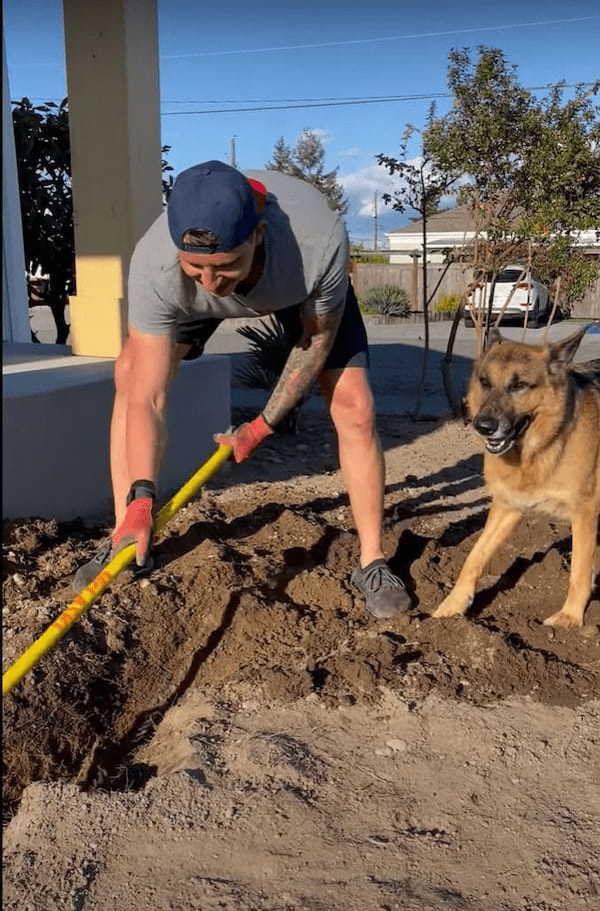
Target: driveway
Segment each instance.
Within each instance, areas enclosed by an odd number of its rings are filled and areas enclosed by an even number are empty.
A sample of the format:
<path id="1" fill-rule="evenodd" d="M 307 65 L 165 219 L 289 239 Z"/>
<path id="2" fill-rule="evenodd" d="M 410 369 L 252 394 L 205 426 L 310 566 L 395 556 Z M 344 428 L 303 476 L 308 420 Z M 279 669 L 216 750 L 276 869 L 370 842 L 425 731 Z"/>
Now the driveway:
<path id="1" fill-rule="evenodd" d="M 370 375 L 379 413 L 397 414 L 414 409 L 416 385 L 421 374 L 424 328 L 422 323 L 400 321 L 385 326 L 367 318 L 367 327 L 371 359 Z M 430 351 L 421 414 L 439 417 L 448 413 L 448 405 L 443 391 L 440 366 L 445 353 L 451 324 L 445 321 L 432 323 L 430 327 Z M 248 348 L 247 342 L 236 330 L 236 325 L 224 323 L 209 341 L 206 348 L 208 354 L 232 354 L 234 379 L 233 405 L 261 408 L 266 394 L 260 390 L 247 389 L 236 382 L 235 373 L 243 361 Z M 455 342 L 452 375 L 457 393 L 466 385 L 471 371 L 475 349 L 475 330 L 460 324 Z M 600 335 L 587 332 L 576 354 L 576 361 L 584 361 L 600 356 Z M 565 321 L 549 327 L 548 340 L 556 341 L 569 335 L 586 325 L 588 321 Z M 533 344 L 543 343 L 545 329 L 527 329 L 526 341 Z M 523 328 L 507 326 L 502 328 L 502 333 L 508 338 L 522 340 Z M 323 406 L 317 396 L 306 405 L 309 409 L 321 410 Z"/>
<path id="2" fill-rule="evenodd" d="M 392 324 L 381 324 L 368 317 L 366 321 L 371 357 L 370 376 L 379 413 L 397 414 L 412 411 L 415 405 L 415 389 L 421 373 L 424 323 L 398 321 Z M 249 389 L 240 385 L 234 378 L 249 349 L 247 341 L 235 330 L 248 321 L 232 320 L 222 324 L 206 346 L 206 354 L 232 355 L 234 376 L 232 396 L 233 406 L 261 409 L 266 394 L 261 390 Z M 430 328 L 430 352 L 421 413 L 437 417 L 447 414 L 448 408 L 442 385 L 440 366 L 447 344 L 451 324 L 445 321 L 431 323 Z M 475 348 L 475 330 L 464 326 L 461 321 L 455 341 L 452 374 L 457 394 L 465 386 L 471 371 Z M 49 307 L 34 308 L 35 327 L 42 341 L 49 342 L 53 339 L 52 320 Z M 600 334 L 586 333 L 576 355 L 577 362 L 600 356 Z M 559 340 L 591 322 L 569 320 L 551 326 L 548 333 L 549 340 Z M 543 342 L 545 329 L 527 329 L 526 341 L 536 345 Z M 506 337 L 521 340 L 523 333 L 522 328 L 506 325 L 501 331 Z M 323 405 L 319 397 L 314 397 L 304 406 L 311 410 L 322 410 Z"/>

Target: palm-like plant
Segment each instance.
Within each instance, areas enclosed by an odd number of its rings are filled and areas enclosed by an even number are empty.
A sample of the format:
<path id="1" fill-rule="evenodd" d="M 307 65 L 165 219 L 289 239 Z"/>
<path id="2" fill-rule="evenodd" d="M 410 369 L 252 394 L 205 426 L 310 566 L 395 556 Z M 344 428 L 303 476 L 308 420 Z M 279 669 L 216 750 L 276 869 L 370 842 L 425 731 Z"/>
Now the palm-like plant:
<path id="1" fill-rule="evenodd" d="M 250 342 L 249 362 L 236 373 L 237 379 L 245 386 L 271 391 L 279 379 L 294 343 L 292 336 L 276 317 L 272 315 L 259 321 L 258 325 L 245 326 L 235 330 Z M 300 412 L 303 402 L 302 400 L 278 427 L 283 432 L 297 433 Z"/>
<path id="2" fill-rule="evenodd" d="M 385 285 L 369 289 L 360 296 L 360 304 L 365 310 L 374 312 L 381 317 L 407 317 L 410 312 L 410 301 L 408 293 L 402 287 L 390 285 Z"/>

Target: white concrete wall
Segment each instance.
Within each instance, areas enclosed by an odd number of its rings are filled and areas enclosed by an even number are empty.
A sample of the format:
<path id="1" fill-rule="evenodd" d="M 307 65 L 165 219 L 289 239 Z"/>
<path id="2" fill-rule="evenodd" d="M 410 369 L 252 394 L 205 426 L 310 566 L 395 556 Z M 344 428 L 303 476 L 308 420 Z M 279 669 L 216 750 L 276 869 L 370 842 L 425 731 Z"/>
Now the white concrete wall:
<path id="1" fill-rule="evenodd" d="M 3 189 L 2 212 L 3 216 L 2 253 L 3 341 L 28 343 L 31 339 L 25 272 L 22 225 L 17 174 L 14 135 L 12 119 L 4 37 L 2 46 L 3 68 L 2 131 L 2 175 Z"/>
<path id="2" fill-rule="evenodd" d="M 78 517 L 109 519 L 112 511 L 109 476 L 109 425 L 113 396 L 113 359 L 65 357 L 69 350 L 62 346 L 44 346 L 45 357 L 33 361 L 41 347 L 37 345 L 7 346 L 3 374 L 4 396 L 3 421 L 3 518 L 36 516 L 66 520 Z M 196 361 L 184 363 L 171 387 L 168 412 L 169 441 L 160 481 L 160 497 L 163 502 L 188 479 L 216 448 L 211 436 L 230 425 L 230 362 L 227 356 L 204 356 Z"/>

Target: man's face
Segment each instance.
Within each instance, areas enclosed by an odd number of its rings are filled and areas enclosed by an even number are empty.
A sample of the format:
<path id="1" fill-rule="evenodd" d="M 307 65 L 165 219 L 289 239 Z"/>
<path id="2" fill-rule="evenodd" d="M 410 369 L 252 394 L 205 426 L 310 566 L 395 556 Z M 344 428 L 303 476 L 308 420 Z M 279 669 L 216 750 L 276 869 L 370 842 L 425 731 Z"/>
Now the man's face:
<path id="1" fill-rule="evenodd" d="M 212 254 L 197 254 L 178 250 L 178 256 L 181 268 L 186 275 L 199 283 L 207 292 L 223 297 L 227 296 L 234 292 L 236 285 L 245 280 L 250 273 L 256 248 L 263 235 L 263 228 L 260 224 L 246 242 L 231 251 Z"/>

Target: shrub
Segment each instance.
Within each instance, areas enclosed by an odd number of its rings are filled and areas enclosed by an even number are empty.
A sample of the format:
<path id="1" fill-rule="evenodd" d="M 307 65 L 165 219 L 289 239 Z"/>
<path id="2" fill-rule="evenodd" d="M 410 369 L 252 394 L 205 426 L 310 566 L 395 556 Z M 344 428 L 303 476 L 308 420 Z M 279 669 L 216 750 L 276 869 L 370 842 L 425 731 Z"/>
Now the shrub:
<path id="1" fill-rule="evenodd" d="M 271 315 L 267 318 L 261 319 L 257 325 L 239 327 L 236 331 L 250 342 L 249 362 L 237 373 L 237 378 L 244 386 L 272 391 L 280 377 L 293 345 L 293 340 L 288 332 L 277 318 Z M 293 433 L 297 432 L 300 412 L 303 402 L 300 402 L 278 426 L 280 430 Z"/>
<path id="2" fill-rule="evenodd" d="M 361 310 L 366 313 L 372 313 L 386 317 L 407 317 L 410 312 L 410 303 L 408 294 L 402 287 L 390 285 L 369 288 L 359 299 Z"/>
<path id="3" fill-rule="evenodd" d="M 439 298 L 435 306 L 435 311 L 439 313 L 445 313 L 452 314 L 456 312 L 460 304 L 461 297 L 457 294 L 447 294 L 449 295 L 444 295 Z"/>

